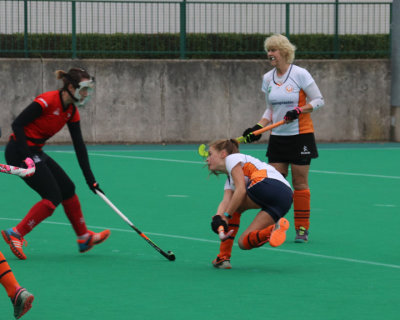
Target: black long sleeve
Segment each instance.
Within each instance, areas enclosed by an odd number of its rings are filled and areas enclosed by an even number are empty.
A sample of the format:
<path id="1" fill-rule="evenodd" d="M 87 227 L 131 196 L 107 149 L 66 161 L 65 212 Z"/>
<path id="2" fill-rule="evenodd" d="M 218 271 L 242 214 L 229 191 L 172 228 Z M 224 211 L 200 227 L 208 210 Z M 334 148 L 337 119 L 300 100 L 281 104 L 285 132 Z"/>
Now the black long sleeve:
<path id="1" fill-rule="evenodd" d="M 83 139 L 80 126 L 80 122 L 68 123 L 68 126 L 77 158 L 82 171 L 87 183 L 92 186 L 96 181 L 90 167 L 89 159 L 87 149 Z"/>
<path id="2" fill-rule="evenodd" d="M 31 156 L 27 143 L 26 134 L 25 136 L 24 127 L 32 122 L 42 114 L 42 108 L 40 104 L 36 102 L 33 102 L 25 108 L 17 117 L 12 124 L 12 129 L 15 135 L 17 144 L 19 149 L 26 157 Z"/>

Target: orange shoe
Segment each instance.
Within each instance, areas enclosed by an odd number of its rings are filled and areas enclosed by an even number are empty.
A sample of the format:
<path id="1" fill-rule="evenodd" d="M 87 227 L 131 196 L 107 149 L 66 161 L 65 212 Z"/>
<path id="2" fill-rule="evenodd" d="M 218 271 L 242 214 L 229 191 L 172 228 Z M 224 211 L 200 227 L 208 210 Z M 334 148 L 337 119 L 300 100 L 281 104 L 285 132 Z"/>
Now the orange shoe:
<path id="1" fill-rule="evenodd" d="M 106 240 L 109 236 L 111 231 L 107 229 L 99 233 L 95 233 L 89 230 L 88 229 L 89 235 L 87 239 L 79 239 L 77 240 L 79 248 L 80 253 L 86 252 L 93 248 L 93 246 L 101 243 Z"/>
<path id="2" fill-rule="evenodd" d="M 277 247 L 281 245 L 285 242 L 286 236 L 286 231 L 288 230 L 289 226 L 289 222 L 286 218 L 281 218 L 275 226 L 275 229 L 272 231 L 271 236 L 269 242 L 272 247 Z"/>
<path id="3" fill-rule="evenodd" d="M 23 245 L 27 246 L 27 241 L 21 236 L 17 233 L 11 228 L 9 228 L 9 229 L 1 231 L 2 235 L 4 239 L 9 245 L 11 250 L 14 254 L 17 257 L 22 260 L 24 260 L 28 257 L 23 253 L 22 247 Z"/>

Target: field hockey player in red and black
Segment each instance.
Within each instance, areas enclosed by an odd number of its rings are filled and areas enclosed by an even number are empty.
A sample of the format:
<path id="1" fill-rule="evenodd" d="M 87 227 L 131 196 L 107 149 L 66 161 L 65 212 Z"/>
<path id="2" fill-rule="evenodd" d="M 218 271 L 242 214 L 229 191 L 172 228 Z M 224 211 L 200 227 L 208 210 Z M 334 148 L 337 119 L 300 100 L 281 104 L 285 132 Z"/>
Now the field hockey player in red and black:
<path id="1" fill-rule="evenodd" d="M 289 227 L 289 222 L 284 217 L 291 207 L 293 194 L 291 187 L 284 177 L 273 167 L 249 155 L 239 153 L 238 142 L 233 139 L 228 140 L 220 140 L 210 143 L 207 160 L 207 165 L 212 174 L 225 174 L 227 178 L 225 183 L 223 197 L 212 220 L 211 226 L 213 231 L 218 234 L 221 240 L 220 251 L 217 257 L 212 263 L 216 268 L 225 269 L 231 269 L 230 258 L 234 239 L 239 229 L 241 213 L 250 209 L 261 209 L 256 216 L 240 237 L 238 241 L 239 247 L 244 250 L 248 250 L 259 247 L 267 243 L 274 247 L 280 246 L 286 240 L 286 231 Z"/>
<path id="2" fill-rule="evenodd" d="M 56 77 L 64 82 L 61 89 L 43 93 L 34 99 L 34 101 L 21 112 L 12 124 L 12 133 L 5 150 L 5 157 L 8 165 L 22 166 L 25 159 L 29 157 L 35 162 L 36 170 L 34 176 L 22 178 L 24 182 L 41 196 L 41 200 L 34 205 L 23 219 L 15 227 L 0 231 L 4 239 L 18 258 L 23 260 L 27 258 L 23 250 L 23 246 L 26 242 L 24 237 L 45 219 L 52 215 L 57 206 L 61 204 L 77 236 L 77 241 L 80 252 L 86 252 L 109 237 L 111 231 L 107 230 L 97 233 L 88 230 L 82 213 L 79 199 L 75 192 L 75 185 L 58 163 L 43 151 L 46 141 L 67 125 L 69 130 L 80 167 L 90 189 L 96 194 L 96 189 L 101 191 L 90 167 L 88 155 L 81 131 L 78 107 L 83 107 L 89 100 L 94 88 L 94 80 L 85 69 L 73 68 L 67 72 L 60 70 L 56 71 Z"/>

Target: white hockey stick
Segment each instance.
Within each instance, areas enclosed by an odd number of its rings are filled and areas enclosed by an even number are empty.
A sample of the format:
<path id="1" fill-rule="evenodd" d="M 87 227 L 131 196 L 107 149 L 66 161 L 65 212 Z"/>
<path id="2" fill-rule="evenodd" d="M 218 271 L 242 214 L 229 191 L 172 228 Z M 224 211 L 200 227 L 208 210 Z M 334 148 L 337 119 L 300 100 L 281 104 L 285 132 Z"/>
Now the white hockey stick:
<path id="1" fill-rule="evenodd" d="M 14 166 L 4 164 L 0 164 L 0 172 L 9 174 L 16 175 L 23 178 L 32 176 L 35 172 L 36 169 L 34 161 L 30 158 L 27 158 L 23 161 L 27 164 L 27 168 L 22 168 Z"/>
<path id="2" fill-rule="evenodd" d="M 222 226 L 221 225 L 218 229 L 218 234 L 220 239 L 223 241 L 227 239 L 233 234 L 234 230 L 227 231 L 229 232 L 227 233 L 224 232 L 224 227 Z"/>

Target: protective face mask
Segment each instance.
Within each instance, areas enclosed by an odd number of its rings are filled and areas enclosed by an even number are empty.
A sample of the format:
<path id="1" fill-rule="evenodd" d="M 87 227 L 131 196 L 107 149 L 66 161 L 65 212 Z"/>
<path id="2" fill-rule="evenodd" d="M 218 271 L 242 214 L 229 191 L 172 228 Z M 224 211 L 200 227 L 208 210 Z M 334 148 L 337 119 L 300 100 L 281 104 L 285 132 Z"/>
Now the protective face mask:
<path id="1" fill-rule="evenodd" d="M 88 101 L 90 101 L 93 91 L 94 91 L 95 83 L 94 79 L 90 79 L 92 80 L 83 81 L 79 83 L 79 87 L 75 90 L 74 96 L 77 101 L 74 104 L 78 107 L 84 107 Z"/>

